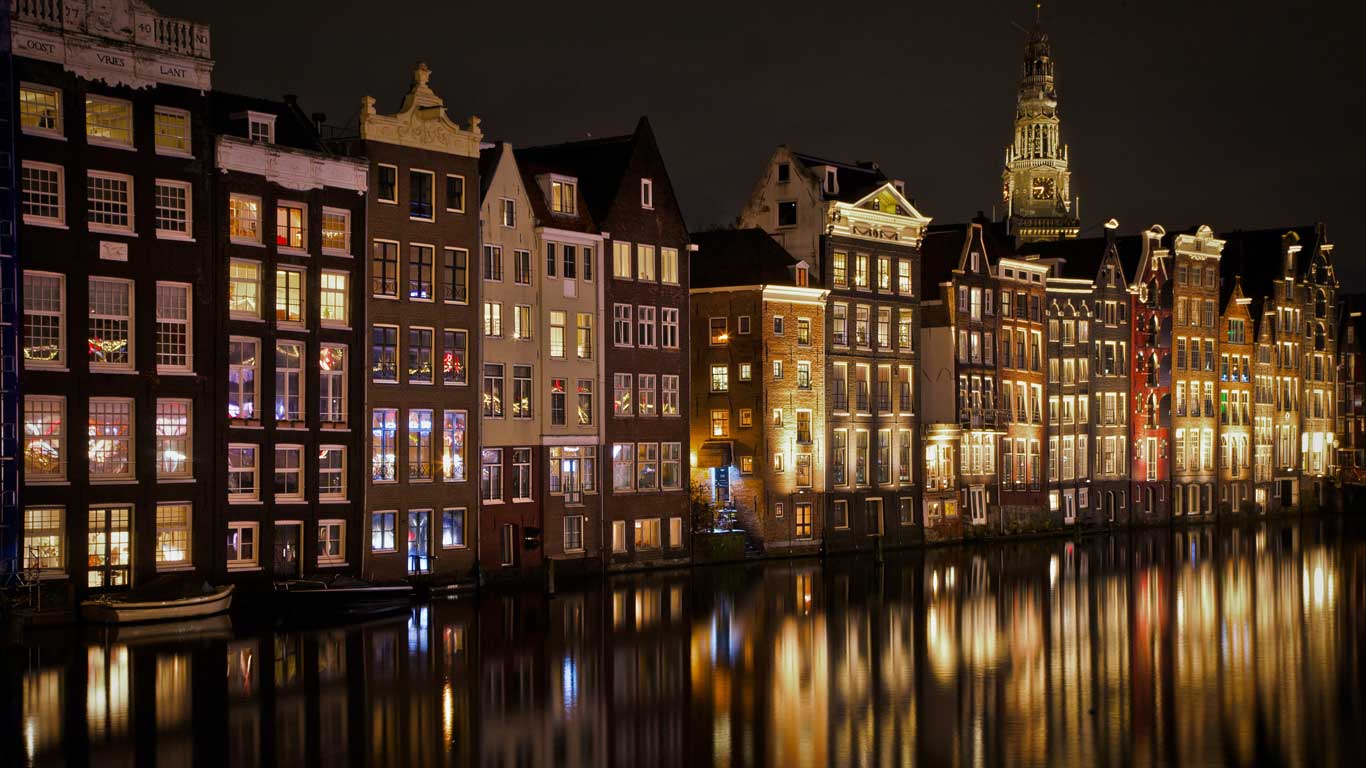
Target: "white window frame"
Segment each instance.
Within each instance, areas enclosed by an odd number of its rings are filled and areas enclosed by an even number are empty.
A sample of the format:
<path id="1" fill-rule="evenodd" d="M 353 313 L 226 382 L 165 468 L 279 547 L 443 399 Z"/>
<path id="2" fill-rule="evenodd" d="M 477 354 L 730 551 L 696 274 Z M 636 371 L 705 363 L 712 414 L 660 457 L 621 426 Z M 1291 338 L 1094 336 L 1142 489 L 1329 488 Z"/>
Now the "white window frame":
<path id="1" fill-rule="evenodd" d="M 156 503 L 154 522 L 154 535 L 156 539 L 156 545 L 154 557 L 156 571 L 160 573 L 193 569 L 194 517 L 193 504 L 189 501 L 166 501 Z M 160 542 L 163 531 L 174 534 L 183 532 L 184 540 L 184 554 L 182 558 L 174 560 L 166 560 L 162 558 L 163 549 Z M 184 508 L 185 518 L 183 523 L 163 526 L 161 516 L 162 508 Z"/>
<path id="2" fill-rule="evenodd" d="M 323 327 L 350 330 L 350 279 L 351 273 L 343 270 L 323 269 L 320 274 L 319 297 L 320 323 Z M 342 317 L 340 320 L 327 317 L 328 309 L 335 306 L 335 301 L 332 305 L 326 300 L 329 296 L 335 298 L 340 297 L 340 309 Z M 327 284 L 330 278 L 340 278 L 342 285 L 339 291 L 335 286 L 329 288 Z"/>
<path id="3" fill-rule="evenodd" d="M 156 154 L 166 156 L 189 158 L 193 156 L 192 120 L 190 114 L 187 110 L 158 105 L 154 109 L 154 145 Z M 174 135 L 160 132 L 160 119 L 164 116 L 170 118 L 183 119 L 185 131 L 183 138 L 186 145 L 184 149 L 162 145 L 161 137 Z"/>
<path id="4" fill-rule="evenodd" d="M 137 418 L 135 403 L 133 398 L 113 397 L 92 397 L 89 401 L 87 420 L 88 430 L 93 427 L 90 420 L 99 404 L 112 404 L 126 405 L 128 416 L 128 431 L 126 435 L 115 439 L 116 442 L 124 442 L 127 446 L 126 452 L 127 456 L 126 469 L 118 473 L 98 473 L 93 469 L 94 461 L 91 462 L 89 476 L 92 483 L 103 481 L 131 481 L 136 478 Z"/>
<path id="5" fill-rule="evenodd" d="M 52 318 L 57 330 L 56 336 L 57 354 L 54 360 L 37 360 L 24 357 L 23 364 L 26 369 L 44 368 L 62 370 L 66 369 L 67 326 L 66 313 L 66 276 L 60 273 L 25 270 L 20 278 L 26 283 L 31 279 L 56 282 L 58 307 L 54 310 L 46 308 L 40 309 L 30 308 L 29 301 L 34 292 L 25 284 L 24 292 L 23 323 L 24 327 L 21 340 L 21 354 L 30 347 L 29 318 Z"/>
<path id="6" fill-rule="evenodd" d="M 21 403 L 24 434 L 22 447 L 26 464 L 31 445 L 42 442 L 51 444 L 55 437 L 58 469 L 55 473 L 37 474 L 25 466 L 24 470 L 25 482 L 29 484 L 58 483 L 66 482 L 67 476 L 68 458 L 71 448 L 69 441 L 69 427 L 67 419 L 66 398 L 62 396 L 36 395 L 25 395 Z M 28 406 L 32 404 L 36 405 L 41 404 L 55 404 L 58 430 L 54 435 L 30 434 Z"/>
<path id="7" fill-rule="evenodd" d="M 108 315 L 99 316 L 113 321 L 126 320 L 127 324 L 127 336 L 128 346 L 126 363 L 117 363 L 99 362 L 92 360 L 88 363 L 92 371 L 133 371 L 136 360 L 136 302 L 135 287 L 132 280 L 92 275 L 88 279 L 88 285 L 96 281 L 123 284 L 127 287 L 128 295 L 128 312 L 126 316 Z M 88 323 L 95 319 L 92 306 L 88 312 Z M 90 324 L 87 328 L 89 337 Z"/>
<path id="8" fill-rule="evenodd" d="M 317 557 L 317 563 L 319 567 L 333 567 L 346 565 L 346 521 L 342 519 L 320 519 L 317 524 L 319 549 Z M 325 554 L 323 550 L 324 533 L 336 529 L 337 555 Z M 332 541 L 329 537 L 326 541 Z"/>
<path id="9" fill-rule="evenodd" d="M 275 246 L 277 252 L 301 255 L 308 255 L 309 239 L 309 208 L 307 204 L 299 201 L 288 199 L 277 199 L 274 207 L 275 213 L 273 225 L 273 235 L 272 242 Z M 283 244 L 279 242 L 280 236 L 279 231 L 280 223 L 279 218 L 282 211 L 296 211 L 300 213 L 299 232 L 301 245 L 296 246 L 287 242 Z M 291 233 L 293 228 L 286 222 L 286 232 Z"/>
<path id="10" fill-rule="evenodd" d="M 18 112 L 22 133 L 29 135 L 41 136 L 64 139 L 65 113 L 62 90 L 51 86 L 24 81 L 20 81 L 19 86 L 19 91 L 31 91 L 53 97 L 55 113 L 56 128 L 43 128 L 24 124 L 24 100 L 20 99 Z"/>
<path id="11" fill-rule="evenodd" d="M 397 205 L 399 194 L 399 169 L 397 165 L 386 163 L 376 163 L 376 170 L 375 200 L 380 203 L 393 205 Z M 393 172 L 394 184 L 394 198 L 387 198 L 380 196 L 378 178 L 380 174 L 384 169 L 388 169 Z"/>
<path id="12" fill-rule="evenodd" d="M 263 205 L 262 199 L 258 196 L 243 194 L 234 192 L 229 194 L 229 212 L 228 221 L 230 242 L 234 244 L 263 246 L 263 237 L 262 233 L 263 225 L 262 217 Z M 236 201 L 241 209 L 249 208 L 249 204 L 254 203 L 256 215 L 255 220 L 255 237 L 233 233 L 233 205 Z M 240 215 L 236 217 L 239 222 L 245 220 Z"/>
<path id="13" fill-rule="evenodd" d="M 326 206 L 322 206 L 321 211 L 319 239 L 322 254 L 351 258 L 353 255 L 351 246 L 352 240 L 351 213 L 348 209 Z M 341 248 L 328 245 L 326 233 L 328 229 L 325 223 L 328 217 L 340 217 L 343 223 L 342 234 L 345 246 Z"/>
<path id="14" fill-rule="evenodd" d="M 192 185 L 188 182 L 176 180 L 157 178 L 155 182 L 154 193 L 154 212 L 155 234 L 158 239 L 194 241 L 193 192 Z M 184 231 L 162 228 L 162 219 L 161 210 L 175 210 L 162 207 L 161 201 L 162 197 L 161 192 L 163 187 L 177 189 L 184 192 Z"/>
<path id="15" fill-rule="evenodd" d="M 398 510 L 373 510 L 369 515 L 370 529 L 370 551 L 376 553 L 394 553 L 398 551 Z M 393 538 L 391 546 L 386 547 L 374 545 L 374 537 L 376 533 L 376 523 L 384 516 L 389 516 L 393 521 L 389 531 Z"/>
<path id="16" fill-rule="evenodd" d="M 258 141 L 268 144 L 275 144 L 275 136 L 276 116 L 272 114 L 254 111 L 246 111 L 245 116 L 247 123 L 247 131 L 246 138 L 253 142 Z M 258 127 L 263 127 L 265 131 L 257 131 Z"/>
<path id="17" fill-rule="evenodd" d="M 640 180 L 641 200 L 641 205 L 642 209 L 653 210 L 654 206 L 653 187 L 653 180 L 649 178 L 643 178 Z"/>
<path id="18" fill-rule="evenodd" d="M 184 363 L 180 365 L 164 364 L 158 360 L 156 364 L 157 374 L 193 374 L 194 368 L 193 345 L 194 347 L 193 285 L 186 283 L 157 281 L 156 286 L 155 328 L 156 334 L 157 357 L 160 357 L 162 342 L 162 325 L 183 325 L 184 347 Z M 183 291 L 185 300 L 184 309 L 185 313 L 183 318 L 164 316 L 161 295 L 163 288 L 171 290 Z"/>
<path id="19" fill-rule="evenodd" d="M 134 140 L 135 124 L 133 104 L 128 100 L 88 93 L 85 97 L 85 109 L 84 118 L 86 125 L 85 137 L 88 144 L 99 146 L 128 150 L 134 150 Z M 92 122 L 90 118 L 90 107 L 92 103 L 101 103 L 110 106 L 119 106 L 126 108 L 128 140 L 125 142 L 114 139 L 109 139 L 91 135 Z M 102 127 L 110 127 L 103 124 L 98 124 Z"/>
<path id="20" fill-rule="evenodd" d="M 320 502 L 347 502 L 349 471 L 347 446 L 343 445 L 322 444 L 316 447 L 319 452 L 318 479 L 318 497 Z M 340 492 L 324 492 L 323 476 L 338 475 L 340 479 Z M 335 452 L 341 459 L 339 468 L 335 469 L 324 466 L 321 456 L 322 452 Z"/>
<path id="21" fill-rule="evenodd" d="M 305 327 L 308 320 L 308 304 L 307 300 L 308 286 L 308 268 L 277 263 L 275 270 L 275 288 L 273 300 L 275 322 L 278 327 L 297 330 Z M 279 300 L 280 296 L 280 279 L 282 274 L 297 274 L 299 278 L 298 301 L 298 319 L 287 319 L 280 316 L 281 308 Z"/>
<path id="22" fill-rule="evenodd" d="M 252 466 L 246 468 L 240 467 L 234 470 L 229 460 L 228 476 L 229 480 L 225 492 L 229 504 L 254 504 L 259 502 L 261 495 L 260 470 L 260 445 L 253 443 L 228 443 L 228 449 L 230 458 L 232 451 L 250 449 L 253 460 Z M 231 489 L 231 478 L 235 470 L 239 474 L 251 474 L 253 482 L 253 491 L 249 494 L 234 494 Z"/>
<path id="23" fill-rule="evenodd" d="M 193 400 L 186 398 L 157 398 L 155 402 L 154 424 L 156 473 L 159 481 L 193 480 L 194 462 L 194 423 Z M 179 472 L 163 470 L 164 457 L 172 441 L 178 442 L 184 446 L 183 469 Z M 163 422 L 163 405 L 182 409 L 185 418 L 183 434 L 163 434 L 172 424 Z M 181 414 L 167 412 L 166 416 L 177 416 Z"/>
<path id="24" fill-rule="evenodd" d="M 229 533 L 236 531 L 238 535 L 239 546 L 237 558 L 230 558 L 226 560 L 226 566 L 228 571 L 259 570 L 260 539 L 259 534 L 259 523 L 244 521 L 232 521 L 227 524 L 227 529 Z M 251 549 L 252 555 L 249 559 L 240 557 L 241 553 L 241 533 L 249 529 L 252 533 Z"/>
<path id="25" fill-rule="evenodd" d="M 24 543 L 22 557 L 25 567 L 31 567 L 38 571 L 40 578 L 59 578 L 66 575 L 68 538 L 66 528 L 66 508 L 59 505 L 34 505 L 23 508 L 23 537 Z M 35 531 L 43 538 L 55 539 L 55 552 L 45 550 L 44 554 L 37 554 L 36 561 L 30 560 L 30 539 Z M 30 526 L 29 517 L 31 513 L 53 513 L 52 519 L 48 520 L 45 526 Z M 44 567 L 43 562 L 51 559 L 52 567 Z"/>
<path id="26" fill-rule="evenodd" d="M 66 228 L 66 206 L 65 170 L 61 165 L 24 160 L 21 165 L 20 182 L 20 210 L 24 208 L 24 199 L 29 193 L 23 176 L 23 172 L 30 169 L 34 171 L 56 174 L 56 205 L 57 215 L 53 217 L 23 212 L 22 217 L 23 223 L 29 225 Z"/>
<path id="27" fill-rule="evenodd" d="M 128 235 L 135 234 L 136 219 L 135 215 L 134 180 L 131 175 L 97 170 L 88 170 L 86 194 L 87 219 L 86 224 L 88 229 L 93 232 Z M 91 197 L 90 183 L 97 179 L 112 182 L 122 183 L 126 188 L 127 197 L 123 214 L 127 221 L 126 225 L 111 224 L 92 221 L 96 200 Z"/>

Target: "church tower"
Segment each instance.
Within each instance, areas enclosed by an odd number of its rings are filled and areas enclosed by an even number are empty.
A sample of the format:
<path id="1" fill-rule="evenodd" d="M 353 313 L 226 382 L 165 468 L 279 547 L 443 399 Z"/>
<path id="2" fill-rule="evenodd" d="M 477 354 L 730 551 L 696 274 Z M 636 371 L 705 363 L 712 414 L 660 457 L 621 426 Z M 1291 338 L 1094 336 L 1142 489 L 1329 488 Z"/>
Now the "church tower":
<path id="1" fill-rule="evenodd" d="M 1022 77 L 1019 85 L 1013 142 L 1006 148 L 1003 178 L 1003 201 L 1007 207 L 1009 230 L 1017 243 L 1078 237 L 1080 223 L 1071 198 L 1068 147 L 1061 141 L 1051 46 L 1036 17 L 1036 24 L 1026 43 Z"/>

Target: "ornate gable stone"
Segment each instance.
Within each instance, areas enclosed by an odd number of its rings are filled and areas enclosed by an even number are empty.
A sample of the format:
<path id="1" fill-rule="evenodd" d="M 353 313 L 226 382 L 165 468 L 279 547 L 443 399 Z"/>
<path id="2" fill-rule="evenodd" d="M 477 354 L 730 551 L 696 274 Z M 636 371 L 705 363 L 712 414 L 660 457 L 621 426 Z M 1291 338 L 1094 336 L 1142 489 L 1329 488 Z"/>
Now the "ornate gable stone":
<path id="1" fill-rule="evenodd" d="M 412 85 L 398 112 L 392 115 L 384 115 L 377 112 L 374 96 L 362 97 L 360 124 L 362 139 L 477 158 L 483 134 L 479 127 L 479 117 L 471 117 L 468 128 L 462 128 L 448 117 L 443 100 L 428 86 L 431 71 L 423 61 L 414 69 Z"/>

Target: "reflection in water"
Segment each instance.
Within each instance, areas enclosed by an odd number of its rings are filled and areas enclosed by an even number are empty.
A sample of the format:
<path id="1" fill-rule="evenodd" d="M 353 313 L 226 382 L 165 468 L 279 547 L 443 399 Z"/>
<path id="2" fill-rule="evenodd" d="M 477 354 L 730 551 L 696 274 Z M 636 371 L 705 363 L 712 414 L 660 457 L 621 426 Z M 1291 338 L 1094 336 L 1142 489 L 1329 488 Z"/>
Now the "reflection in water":
<path id="1" fill-rule="evenodd" d="M 0 765 L 229 765 L 585 766 L 1161 765 L 1174 763 L 1327 765 L 1348 763 L 1366 750 L 1360 645 L 1366 633 L 1366 536 L 1332 521 L 1246 530 L 1201 529 L 904 553 L 881 565 L 837 559 L 618 577 L 551 597 L 536 593 L 437 601 L 399 618 L 317 631 L 238 629 L 230 640 L 124 642 L 97 636 L 36 636 L 7 659 L 18 707 L 6 708 Z"/>

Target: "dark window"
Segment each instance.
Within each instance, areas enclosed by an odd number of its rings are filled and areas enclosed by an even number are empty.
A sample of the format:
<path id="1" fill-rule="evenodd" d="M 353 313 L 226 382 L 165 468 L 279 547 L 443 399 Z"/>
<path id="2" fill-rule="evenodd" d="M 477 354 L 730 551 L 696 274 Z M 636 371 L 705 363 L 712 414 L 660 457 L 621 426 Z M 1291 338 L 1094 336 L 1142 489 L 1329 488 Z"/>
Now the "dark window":
<path id="1" fill-rule="evenodd" d="M 778 203 L 778 227 L 796 226 L 797 222 L 797 206 L 795 201 L 782 201 Z"/>
<path id="2" fill-rule="evenodd" d="M 468 298 L 467 291 L 467 264 L 468 254 L 465 250 L 447 249 L 444 256 L 444 264 L 442 292 L 442 298 L 446 301 L 466 302 Z"/>
<path id="3" fill-rule="evenodd" d="M 433 186 L 434 182 L 433 173 L 426 171 L 410 170 L 410 217 L 429 219 L 433 218 Z"/>
<path id="4" fill-rule="evenodd" d="M 465 181 L 463 177 L 447 175 L 446 180 L 446 199 L 445 206 L 448 211 L 463 211 L 465 206 Z"/>
<path id="5" fill-rule="evenodd" d="M 546 273 L 548 277 L 557 277 L 557 247 L 555 243 L 546 243 Z"/>
<path id="6" fill-rule="evenodd" d="M 380 200 L 393 202 L 397 200 L 397 168 L 389 166 L 379 166 L 378 170 L 377 195 Z"/>
<path id="7" fill-rule="evenodd" d="M 781 184 L 790 181 L 790 165 L 787 163 L 780 163 L 777 168 L 777 179 Z"/>
<path id="8" fill-rule="evenodd" d="M 396 297 L 398 292 L 398 244 L 393 242 L 377 241 L 373 245 L 372 268 L 373 294 L 379 296 L 391 296 Z"/>

